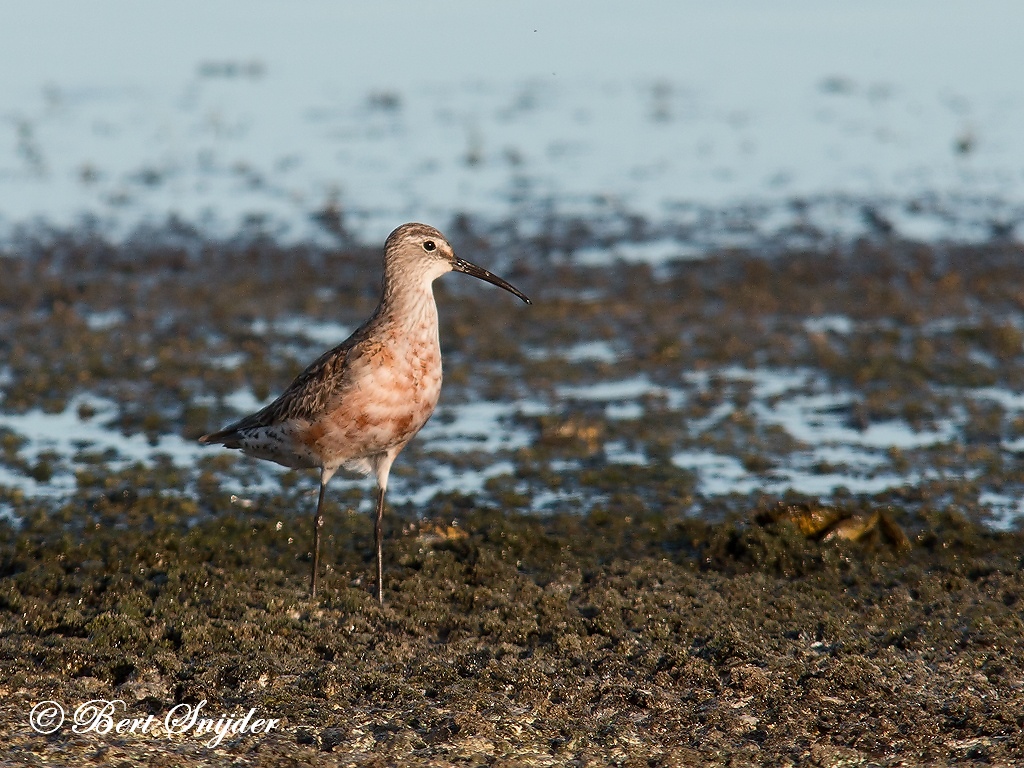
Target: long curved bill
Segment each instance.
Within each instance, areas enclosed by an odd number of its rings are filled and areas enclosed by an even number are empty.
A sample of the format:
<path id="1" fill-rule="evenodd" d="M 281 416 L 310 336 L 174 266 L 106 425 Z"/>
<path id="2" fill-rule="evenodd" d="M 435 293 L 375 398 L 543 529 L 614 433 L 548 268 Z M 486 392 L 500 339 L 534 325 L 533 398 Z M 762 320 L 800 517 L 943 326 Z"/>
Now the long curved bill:
<path id="1" fill-rule="evenodd" d="M 524 294 L 505 280 L 482 268 L 476 265 L 461 259 L 457 258 L 452 261 L 454 271 L 458 271 L 475 277 L 507 290 L 519 298 L 527 304 L 532 304 L 531 300 Z"/>

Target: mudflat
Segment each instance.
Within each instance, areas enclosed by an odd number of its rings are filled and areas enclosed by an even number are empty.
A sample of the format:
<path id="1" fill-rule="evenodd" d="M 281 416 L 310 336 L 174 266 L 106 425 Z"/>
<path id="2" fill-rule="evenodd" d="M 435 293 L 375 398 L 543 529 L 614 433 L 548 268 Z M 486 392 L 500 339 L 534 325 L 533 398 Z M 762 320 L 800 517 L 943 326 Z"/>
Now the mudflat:
<path id="1" fill-rule="evenodd" d="M 386 604 L 374 602 L 369 488 L 342 484 L 327 495 L 322 596 L 307 598 L 313 476 L 273 472 L 231 455 L 187 447 L 204 431 L 273 394 L 327 344 L 303 328 L 352 328 L 377 302 L 378 249 L 280 246 L 268 238 L 213 243 L 190 231 L 119 243 L 71 232 L 27 241 L 0 257 L 1 384 L 0 709 L 9 764 L 582 765 L 1012 765 L 1024 759 L 1024 545 L 1015 508 L 1024 486 L 1017 441 L 1024 437 L 1024 411 L 1014 397 L 1024 389 L 1024 262 L 1019 244 L 925 245 L 882 237 L 811 252 L 782 248 L 710 254 L 699 260 L 583 265 L 573 252 L 608 244 L 609 235 L 569 220 L 531 237 L 465 220 L 451 232 L 459 252 L 508 276 L 536 301 L 527 312 L 493 312 L 494 295 L 468 282 L 437 284 L 446 380 L 435 432 L 425 431 L 395 463 L 397 502 L 386 517 Z M 887 524 L 807 529 L 787 509 Z M 31 425 L 91 427 L 94 441 L 42 441 Z M 168 736 L 166 717 L 200 711 L 227 732 L 200 732 L 198 722 Z M 50 734 L 29 713 L 44 700 L 61 705 L 66 720 Z M 74 712 L 88 701 L 114 702 L 110 731 L 83 709 L 77 733 Z M 463 423 L 473 414 L 493 419 L 483 435 Z"/>

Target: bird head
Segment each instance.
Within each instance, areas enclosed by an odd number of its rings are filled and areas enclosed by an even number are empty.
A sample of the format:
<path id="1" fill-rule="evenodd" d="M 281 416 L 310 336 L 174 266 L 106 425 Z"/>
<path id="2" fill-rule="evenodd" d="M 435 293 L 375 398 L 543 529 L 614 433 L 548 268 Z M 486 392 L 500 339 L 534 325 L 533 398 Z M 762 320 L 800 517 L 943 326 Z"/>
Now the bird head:
<path id="1" fill-rule="evenodd" d="M 428 285 L 443 274 L 452 271 L 462 272 L 507 290 L 528 304 L 532 303 L 528 297 L 508 282 L 485 269 L 458 257 L 442 233 L 430 226 L 416 223 L 408 223 L 397 228 L 389 236 L 385 244 L 385 280 L 393 284 L 397 280 L 415 282 L 417 278 L 424 280 Z"/>

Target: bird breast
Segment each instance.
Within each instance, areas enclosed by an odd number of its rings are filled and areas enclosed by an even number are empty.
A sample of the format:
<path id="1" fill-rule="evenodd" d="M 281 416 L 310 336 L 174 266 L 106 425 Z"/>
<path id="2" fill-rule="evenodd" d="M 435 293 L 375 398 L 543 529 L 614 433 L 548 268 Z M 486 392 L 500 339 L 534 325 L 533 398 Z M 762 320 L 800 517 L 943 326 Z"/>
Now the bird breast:
<path id="1" fill-rule="evenodd" d="M 343 461 L 379 454 L 406 443 L 422 428 L 433 412 L 439 399 L 442 375 L 440 351 L 435 330 L 433 334 L 383 334 L 364 344 L 351 361 L 347 386 L 337 405 L 323 421 L 311 425 L 304 442 L 319 455 Z"/>

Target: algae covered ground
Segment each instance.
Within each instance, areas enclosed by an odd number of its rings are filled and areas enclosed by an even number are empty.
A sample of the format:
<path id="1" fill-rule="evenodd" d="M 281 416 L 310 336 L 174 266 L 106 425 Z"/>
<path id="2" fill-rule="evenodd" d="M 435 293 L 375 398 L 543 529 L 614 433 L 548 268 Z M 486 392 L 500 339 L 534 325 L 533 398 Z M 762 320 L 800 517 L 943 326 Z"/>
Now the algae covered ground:
<path id="1" fill-rule="evenodd" d="M 6 741 L 0 763 L 36 765 L 849 765 L 1016 764 L 1024 760 L 1024 542 L 1014 506 L 1024 487 L 1019 451 L 1024 437 L 1024 256 L 1018 244 L 922 245 L 885 237 L 805 252 L 778 245 L 684 261 L 592 263 L 579 255 L 671 238 L 628 218 L 612 224 L 554 218 L 534 233 L 462 219 L 446 227 L 460 254 L 507 277 L 536 301 L 528 308 L 458 275 L 438 281 L 447 382 L 437 419 L 395 464 L 396 500 L 386 519 L 386 605 L 372 598 L 371 528 L 365 484 L 333 484 L 328 497 L 322 596 L 307 598 L 314 477 L 270 471 L 227 452 L 194 448 L 194 438 L 272 395 L 329 343 L 302 329 L 350 330 L 371 312 L 377 297 L 380 251 L 340 237 L 338 248 L 282 246 L 260 236 L 220 243 L 171 226 L 118 244 L 87 234 L 26 235 L 0 256 L 0 510 L 0 716 Z M 785 510 L 828 509 L 853 518 L 879 512 L 890 522 L 850 541 L 827 528 L 808 536 Z M 205 717 L 279 721 L 266 733 L 161 732 L 167 714 L 197 710 Z M 72 727 L 79 704 L 119 700 L 113 717 L 158 723 L 134 734 Z M 47 735 L 32 729 L 30 712 L 46 700 L 63 706 L 67 720 Z M 41 441 L 31 427 L 80 436 Z M 486 425 L 482 434 L 461 426 L 473 413 Z M 884 533 L 898 525 L 910 546 Z"/>

